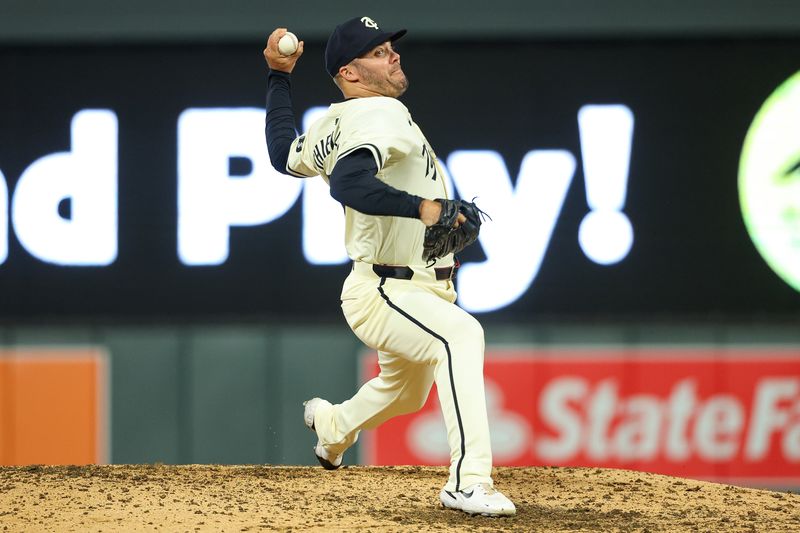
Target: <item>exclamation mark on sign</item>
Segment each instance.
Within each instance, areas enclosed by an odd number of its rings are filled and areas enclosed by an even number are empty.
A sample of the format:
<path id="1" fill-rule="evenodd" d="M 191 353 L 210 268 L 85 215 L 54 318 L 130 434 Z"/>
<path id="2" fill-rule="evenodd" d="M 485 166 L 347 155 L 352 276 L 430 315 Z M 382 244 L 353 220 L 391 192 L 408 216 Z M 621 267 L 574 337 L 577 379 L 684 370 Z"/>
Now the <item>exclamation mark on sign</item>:
<path id="1" fill-rule="evenodd" d="M 588 204 L 591 210 L 584 218 L 579 229 L 579 243 L 586 256 L 596 263 L 604 265 L 614 264 L 626 257 L 633 243 L 633 228 L 628 218 L 622 211 L 625 204 L 634 120 L 633 112 L 625 105 L 585 105 L 578 112 L 583 169 Z"/>

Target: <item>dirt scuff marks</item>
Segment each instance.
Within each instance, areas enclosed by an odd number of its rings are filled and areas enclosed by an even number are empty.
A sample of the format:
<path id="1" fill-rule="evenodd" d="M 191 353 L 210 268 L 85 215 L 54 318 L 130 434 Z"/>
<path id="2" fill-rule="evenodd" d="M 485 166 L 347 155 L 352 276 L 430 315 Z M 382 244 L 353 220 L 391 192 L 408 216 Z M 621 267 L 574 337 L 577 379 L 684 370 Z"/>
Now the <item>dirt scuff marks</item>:
<path id="1" fill-rule="evenodd" d="M 800 495 L 730 486 L 629 471 L 587 468 L 496 468 L 494 477 L 497 486 L 517 504 L 517 516 L 499 519 L 471 516 L 441 508 L 437 495 L 446 478 L 448 469 L 435 467 L 347 467 L 330 473 L 317 467 L 114 465 L 110 466 L 0 467 L 0 531 L 356 531 L 438 531 L 669 532 L 682 531 L 771 532 L 800 531 Z"/>

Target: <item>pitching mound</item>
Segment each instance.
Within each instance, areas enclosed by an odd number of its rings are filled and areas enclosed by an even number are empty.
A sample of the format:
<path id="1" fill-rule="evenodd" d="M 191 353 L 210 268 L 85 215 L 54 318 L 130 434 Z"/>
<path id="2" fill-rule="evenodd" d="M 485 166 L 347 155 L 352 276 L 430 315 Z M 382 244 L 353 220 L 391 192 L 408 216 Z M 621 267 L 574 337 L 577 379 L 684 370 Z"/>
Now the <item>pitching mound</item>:
<path id="1" fill-rule="evenodd" d="M 438 492 L 447 475 L 446 468 L 418 467 L 350 467 L 331 472 L 309 467 L 223 466 L 156 466 L 0 467 L 0 525 L 3 531 L 119 531 L 123 530 L 218 531 L 291 530 L 314 531 L 511 531 L 768 531 L 783 532 L 800 530 L 800 495 L 743 488 L 620 470 L 569 468 L 496 468 L 495 484 L 517 504 L 517 516 L 509 518 L 472 517 L 439 507 Z"/>

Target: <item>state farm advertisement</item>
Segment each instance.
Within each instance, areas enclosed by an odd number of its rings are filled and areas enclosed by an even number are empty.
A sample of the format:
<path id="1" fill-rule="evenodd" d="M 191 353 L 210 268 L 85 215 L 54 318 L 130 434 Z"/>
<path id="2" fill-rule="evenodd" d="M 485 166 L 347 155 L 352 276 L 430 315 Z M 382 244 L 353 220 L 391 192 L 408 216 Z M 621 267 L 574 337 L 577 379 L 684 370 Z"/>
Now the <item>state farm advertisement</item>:
<path id="1" fill-rule="evenodd" d="M 800 484 L 800 347 L 791 349 L 630 349 L 608 350 L 584 349 L 488 349 L 485 363 L 486 393 L 495 465 L 521 466 L 546 465 L 611 467 L 730 482 L 791 486 Z M 374 431 L 362 432 L 362 461 L 367 464 L 448 464 L 450 456 L 435 386 L 425 406 L 417 413 L 392 419 Z M 362 374 L 365 380 L 378 374 L 377 357 L 371 354 L 363 359 Z"/>

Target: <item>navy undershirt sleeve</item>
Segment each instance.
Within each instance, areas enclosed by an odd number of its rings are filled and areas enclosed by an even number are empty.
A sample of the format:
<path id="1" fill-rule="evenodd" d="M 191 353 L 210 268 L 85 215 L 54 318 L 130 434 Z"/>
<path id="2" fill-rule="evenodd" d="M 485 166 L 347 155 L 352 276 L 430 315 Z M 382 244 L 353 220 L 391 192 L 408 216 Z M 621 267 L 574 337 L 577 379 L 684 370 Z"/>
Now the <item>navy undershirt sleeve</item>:
<path id="1" fill-rule="evenodd" d="M 378 170 L 374 157 L 368 149 L 359 149 L 342 158 L 337 162 L 329 179 L 331 196 L 342 204 L 367 215 L 394 216 L 412 218 L 419 218 L 419 208 L 422 198 L 394 188 L 376 178 Z"/>
<path id="2" fill-rule="evenodd" d="M 337 162 L 330 177 L 330 188 L 331 196 L 341 203 L 358 211 L 369 215 L 419 218 L 419 208 L 422 198 L 394 188 L 376 178 L 378 168 L 370 150 L 362 149 L 349 154 Z M 297 135 L 292 107 L 290 87 L 291 74 L 279 71 L 269 71 L 266 104 L 266 121 L 265 134 L 271 164 L 279 172 L 290 175 L 286 170 L 291 145 Z"/>
<path id="3" fill-rule="evenodd" d="M 266 121 L 265 132 L 268 151 L 271 164 L 278 171 L 284 174 L 291 175 L 286 171 L 290 147 L 296 136 L 295 119 L 292 108 L 290 88 L 290 74 L 284 72 L 271 70 L 268 75 L 268 83 L 266 101 Z"/>

